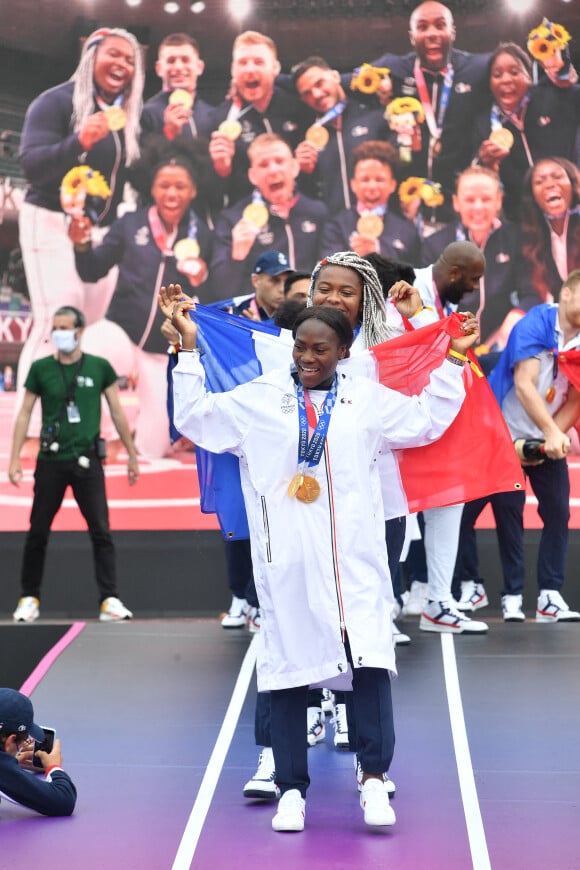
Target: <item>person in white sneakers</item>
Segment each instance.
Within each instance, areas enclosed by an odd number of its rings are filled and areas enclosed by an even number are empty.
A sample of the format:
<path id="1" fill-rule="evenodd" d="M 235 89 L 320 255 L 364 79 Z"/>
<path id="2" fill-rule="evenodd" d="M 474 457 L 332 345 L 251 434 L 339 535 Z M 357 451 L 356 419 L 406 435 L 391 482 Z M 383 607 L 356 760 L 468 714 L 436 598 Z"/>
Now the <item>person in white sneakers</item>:
<path id="1" fill-rule="evenodd" d="M 488 379 L 500 406 L 513 439 L 536 442 L 523 451 L 524 472 L 538 501 L 538 511 L 543 524 L 537 563 L 538 596 L 535 621 L 543 623 L 580 622 L 580 613 L 570 608 L 561 593 L 565 577 L 570 509 L 570 485 L 567 458 L 571 443 L 567 432 L 580 417 L 580 391 L 570 380 L 580 383 L 578 375 L 566 368 L 565 351 L 580 349 L 580 268 L 569 273 L 560 290 L 558 303 L 545 303 L 534 307 L 513 327 L 505 351 Z M 492 501 L 497 528 L 504 579 L 502 609 L 505 622 L 523 622 L 526 617 L 522 608 L 525 576 L 523 543 L 525 492 L 497 494 Z"/>
<path id="2" fill-rule="evenodd" d="M 109 622 L 128 620 L 133 615 L 120 600 L 117 585 L 115 548 L 111 537 L 102 460 L 98 448 L 101 414 L 101 395 L 106 398 L 114 425 L 128 453 L 128 480 L 131 485 L 137 481 L 139 473 L 137 455 L 127 419 L 120 403 L 116 374 L 107 359 L 81 352 L 81 340 L 85 325 L 84 313 L 71 306 L 62 306 L 53 315 L 52 338 L 57 353 L 33 362 L 25 382 L 25 395 L 15 423 L 9 466 L 9 480 L 17 487 L 23 478 L 20 455 L 27 433 L 34 405 L 40 397 L 42 405 L 42 426 L 40 451 L 36 462 L 34 495 L 21 569 L 21 596 L 13 615 L 14 622 L 31 623 L 39 617 L 40 594 L 48 539 L 52 523 L 69 485 L 87 525 L 93 548 L 93 556 L 100 603 L 99 620 Z"/>
<path id="3" fill-rule="evenodd" d="M 382 775 L 390 766 L 395 746 L 390 680 L 396 671 L 391 624 L 392 590 L 387 564 L 380 476 L 375 459 L 381 450 L 431 443 L 443 434 L 459 412 L 465 393 L 462 369 L 447 357 L 431 374 L 428 384 L 419 396 L 403 396 L 368 379 L 337 372 L 338 361 L 347 357 L 353 341 L 353 328 L 340 309 L 316 305 L 301 312 L 293 329 L 292 365 L 268 373 L 225 393 L 211 394 L 204 389 L 204 371 L 196 348 L 197 328 L 189 313 L 195 304 L 184 299 L 179 286 L 161 290 L 160 305 L 183 338 L 178 364 L 172 371 L 176 428 L 196 444 L 214 452 L 231 452 L 238 456 L 249 525 L 257 592 L 261 607 L 263 643 L 258 647 L 258 690 L 270 690 L 272 746 L 281 798 L 271 826 L 276 831 L 300 831 L 304 829 L 305 797 L 309 781 L 304 725 L 309 685 L 352 680 L 357 734 L 357 752 L 364 772 L 360 800 L 366 825 L 389 826 L 396 822 Z M 340 284 L 360 308 L 364 278 L 349 264 L 361 262 L 351 251 L 323 259 L 311 276 L 314 292 Z M 479 337 L 475 317 L 466 315 L 461 338 L 451 338 L 451 352 L 463 354 Z M 292 413 L 279 410 L 282 396 Z"/>

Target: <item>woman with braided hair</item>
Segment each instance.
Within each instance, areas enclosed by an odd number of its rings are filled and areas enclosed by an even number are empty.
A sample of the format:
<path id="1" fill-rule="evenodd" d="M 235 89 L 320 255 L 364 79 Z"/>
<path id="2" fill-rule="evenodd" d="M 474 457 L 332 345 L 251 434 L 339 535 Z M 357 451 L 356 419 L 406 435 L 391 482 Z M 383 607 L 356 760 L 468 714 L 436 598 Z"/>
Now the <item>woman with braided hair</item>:
<path id="1" fill-rule="evenodd" d="M 89 324 L 103 316 L 114 284 L 114 275 L 98 287 L 86 288 L 76 272 L 72 245 L 67 235 L 67 217 L 61 204 L 61 187 L 64 176 L 76 167 L 87 166 L 103 177 L 105 194 L 91 212 L 93 241 L 98 242 L 117 215 L 117 209 L 123 197 L 127 166 L 139 156 L 138 140 L 144 78 L 141 48 L 134 35 L 123 29 L 103 28 L 92 33 L 85 41 L 78 66 L 70 80 L 40 94 L 27 109 L 22 135 L 20 161 L 29 186 L 19 216 L 20 243 L 30 296 L 34 324 L 19 359 L 18 382 L 23 384 L 31 363 L 46 352 L 54 311 L 62 305 L 72 305 L 85 312 Z"/>

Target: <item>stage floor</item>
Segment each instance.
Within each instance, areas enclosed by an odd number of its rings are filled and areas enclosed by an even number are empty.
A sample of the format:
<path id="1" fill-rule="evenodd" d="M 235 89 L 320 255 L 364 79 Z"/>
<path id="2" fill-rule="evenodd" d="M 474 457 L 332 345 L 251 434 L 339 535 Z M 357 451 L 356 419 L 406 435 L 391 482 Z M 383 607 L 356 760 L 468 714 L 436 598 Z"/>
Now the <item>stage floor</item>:
<path id="1" fill-rule="evenodd" d="M 351 753 L 334 751 L 328 718 L 326 741 L 309 750 L 312 783 L 307 799 L 306 830 L 301 834 L 276 834 L 270 829 L 273 805 L 244 800 L 241 789 L 255 768 L 258 753 L 253 738 L 254 683 L 253 666 L 257 642 L 244 631 L 224 632 L 215 620 L 152 620 L 115 625 L 74 623 L 70 643 L 49 667 L 46 661 L 28 683 L 40 723 L 55 726 L 63 742 L 65 765 L 80 791 L 74 817 L 46 820 L 4 803 L 0 804 L 1 870 L 24 870 L 41 866 L 47 870 L 165 870 L 191 867 L 206 870 L 329 868 L 337 870 L 395 867 L 399 870 L 546 870 L 577 870 L 580 852 L 578 809 L 580 801 L 580 701 L 576 689 L 580 652 L 580 625 L 509 625 L 493 619 L 487 637 L 453 637 L 421 633 L 414 622 L 405 624 L 413 643 L 398 651 L 399 678 L 394 684 L 397 747 L 391 774 L 396 784 L 396 827 L 382 831 L 366 828 L 358 804 Z M 3 624 L 0 628 L 3 657 L 37 627 Z"/>

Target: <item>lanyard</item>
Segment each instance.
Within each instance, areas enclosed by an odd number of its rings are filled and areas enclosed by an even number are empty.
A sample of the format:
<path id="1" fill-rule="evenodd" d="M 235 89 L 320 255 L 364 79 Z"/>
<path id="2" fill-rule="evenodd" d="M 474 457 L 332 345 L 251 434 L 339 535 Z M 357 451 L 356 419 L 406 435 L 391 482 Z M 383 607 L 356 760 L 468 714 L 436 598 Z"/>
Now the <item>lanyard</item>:
<path id="1" fill-rule="evenodd" d="M 307 463 L 309 468 L 319 464 L 324 450 L 331 414 L 336 400 L 338 376 L 335 374 L 332 386 L 326 396 L 322 406 L 321 411 L 312 436 L 309 441 L 309 416 L 314 420 L 314 411 L 309 395 L 305 393 L 303 385 L 299 383 L 297 387 L 298 414 L 299 430 L 298 459 L 299 464 Z"/>
<path id="2" fill-rule="evenodd" d="M 177 235 L 178 227 L 172 233 L 168 234 L 165 230 L 159 217 L 156 206 L 150 206 L 148 213 L 148 217 L 154 240 L 164 257 L 172 256 L 173 252 L 173 244 Z"/>
<path id="3" fill-rule="evenodd" d="M 417 57 L 414 67 L 414 76 L 416 81 L 418 92 L 424 111 L 426 121 L 432 138 L 438 140 L 441 136 L 444 119 L 448 105 L 452 89 L 454 77 L 454 70 L 451 63 L 448 64 L 444 73 L 443 86 L 441 92 L 439 104 L 439 108 L 436 119 L 433 106 L 428 91 L 423 70 Z"/>

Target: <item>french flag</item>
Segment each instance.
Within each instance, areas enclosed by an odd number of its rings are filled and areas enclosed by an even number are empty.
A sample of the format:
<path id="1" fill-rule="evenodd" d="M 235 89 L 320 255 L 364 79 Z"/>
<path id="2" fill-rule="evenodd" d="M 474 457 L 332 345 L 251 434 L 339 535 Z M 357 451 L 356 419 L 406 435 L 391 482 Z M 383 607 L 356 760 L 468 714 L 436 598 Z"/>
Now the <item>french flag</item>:
<path id="1" fill-rule="evenodd" d="M 406 512 L 413 513 L 433 507 L 462 503 L 497 492 L 524 488 L 524 477 L 508 430 L 496 400 L 474 357 L 464 368 L 466 398 L 457 417 L 441 439 L 427 446 L 396 451 L 399 474 L 406 501 Z M 198 305 L 192 315 L 198 326 L 198 343 L 206 376 L 206 388 L 212 392 L 223 392 L 273 369 L 288 366 L 291 354 L 292 336 L 287 330 L 228 314 L 215 308 Z M 385 386 L 408 395 L 419 394 L 429 381 L 431 371 L 442 363 L 449 347 L 450 338 L 460 334 L 461 315 L 453 314 L 447 318 L 374 347 L 340 363 L 354 376 L 362 374 L 375 378 Z M 230 454 L 217 455 L 196 447 L 202 511 L 217 513 L 224 538 L 231 540 L 250 537 L 240 483 L 238 459 Z"/>

